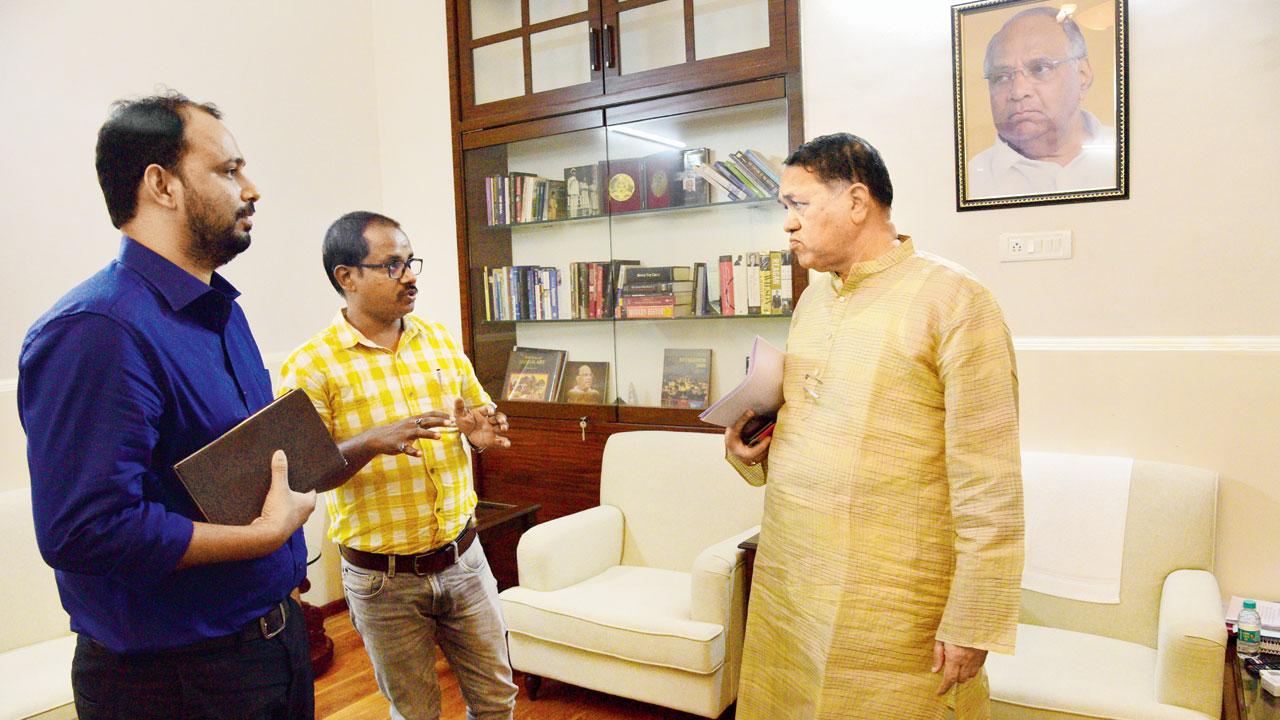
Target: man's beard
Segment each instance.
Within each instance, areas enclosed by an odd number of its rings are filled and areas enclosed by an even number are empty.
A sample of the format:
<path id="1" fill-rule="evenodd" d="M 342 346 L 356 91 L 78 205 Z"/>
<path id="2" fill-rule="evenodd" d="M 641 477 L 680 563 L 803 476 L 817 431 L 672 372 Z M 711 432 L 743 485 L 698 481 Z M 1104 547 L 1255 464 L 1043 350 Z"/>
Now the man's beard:
<path id="1" fill-rule="evenodd" d="M 231 219 L 224 221 L 216 210 L 198 194 L 191 194 L 187 225 L 193 241 L 186 254 L 203 267 L 216 268 L 223 266 L 249 247 L 251 242 L 250 233 L 237 231 L 238 220 L 253 214 L 254 208 L 252 201 L 241 207 Z"/>

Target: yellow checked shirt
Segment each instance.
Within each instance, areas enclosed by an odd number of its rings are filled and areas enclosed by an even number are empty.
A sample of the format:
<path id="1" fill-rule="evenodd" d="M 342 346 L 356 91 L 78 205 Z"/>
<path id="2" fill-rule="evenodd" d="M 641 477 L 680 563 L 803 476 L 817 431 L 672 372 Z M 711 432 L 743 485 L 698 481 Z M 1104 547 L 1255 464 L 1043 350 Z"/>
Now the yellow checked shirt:
<path id="1" fill-rule="evenodd" d="M 951 704 L 958 720 L 989 717 L 986 676 L 982 673 L 943 698 L 936 695 L 942 676 L 930 672 L 935 640 L 1008 654 L 1014 649 L 1023 559 L 1023 525 L 1015 360 L 1010 336 L 994 297 L 964 270 L 933 256 L 915 252 L 908 237 L 901 244 L 879 258 L 854 265 L 843 283 L 835 275 L 809 286 L 795 310 L 788 340 L 783 382 L 784 400 L 765 465 L 747 467 L 734 463 L 749 481 L 768 485 L 749 609 L 737 712 L 737 720 L 843 720 L 854 718 L 941 720 Z"/>
<path id="2" fill-rule="evenodd" d="M 406 314 L 405 328 L 394 352 L 367 339 L 339 312 L 331 325 L 294 351 L 281 368 L 281 393 L 300 388 L 308 394 L 335 441 L 340 443 L 373 427 L 434 409 L 452 409 L 455 398 L 461 396 L 468 407 L 488 406 L 492 402 L 474 374 L 473 367 L 444 326 Z M 468 450 L 460 433 L 445 433 L 440 440 L 421 439 L 416 446 L 424 453 L 420 458 L 407 455 L 378 455 L 345 484 L 327 493 L 330 538 L 339 544 L 364 551 L 387 554 L 417 554 L 446 544 L 463 530 L 477 503 Z"/>

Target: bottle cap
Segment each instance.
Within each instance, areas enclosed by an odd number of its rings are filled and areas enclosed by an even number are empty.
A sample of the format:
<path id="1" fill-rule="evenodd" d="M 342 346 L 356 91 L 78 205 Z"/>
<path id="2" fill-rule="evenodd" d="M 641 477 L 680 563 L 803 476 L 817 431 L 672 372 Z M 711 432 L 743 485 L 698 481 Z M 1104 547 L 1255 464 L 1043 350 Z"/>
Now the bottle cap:
<path id="1" fill-rule="evenodd" d="M 1246 609 L 1256 609 L 1256 601 L 1251 599 L 1243 601 L 1243 607 Z"/>

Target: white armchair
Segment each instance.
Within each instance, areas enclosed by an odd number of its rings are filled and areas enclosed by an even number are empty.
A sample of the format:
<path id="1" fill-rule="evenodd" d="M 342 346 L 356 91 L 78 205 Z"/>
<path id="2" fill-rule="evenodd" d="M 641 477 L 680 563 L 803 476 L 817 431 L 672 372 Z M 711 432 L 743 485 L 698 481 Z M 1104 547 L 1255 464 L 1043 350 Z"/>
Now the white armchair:
<path id="1" fill-rule="evenodd" d="M 1198 468 L 1135 460 L 1131 476 L 1123 552 L 1119 604 L 1094 604 L 1023 590 L 1016 655 L 990 654 L 987 660 L 993 718 L 1027 720 L 1098 718 L 1142 718 L 1146 720 L 1203 720 L 1220 717 L 1226 636 L 1219 587 L 1211 572 L 1214 556 L 1217 474 Z M 1028 537 L 1037 530 L 1028 524 Z"/>
<path id="2" fill-rule="evenodd" d="M 6 533 L 5 551 L 0 554 L 0 573 L 7 581 L 0 584 L 0 691 L 0 719 L 62 720 L 75 717 L 71 683 L 71 666 L 76 640 L 69 628 L 69 618 L 61 606 L 53 571 L 42 560 L 36 544 L 30 490 L 23 488 L 0 491 L 0 526 Z"/>
<path id="3" fill-rule="evenodd" d="M 522 535 L 517 554 L 520 584 L 501 593 L 513 668 L 528 674 L 531 695 L 535 694 L 541 676 L 714 719 L 736 698 L 746 607 L 744 554 L 736 545 L 758 531 L 765 490 L 747 485 L 725 461 L 722 435 L 646 431 L 615 434 L 608 439 L 603 456 L 600 506 L 535 526 Z"/>

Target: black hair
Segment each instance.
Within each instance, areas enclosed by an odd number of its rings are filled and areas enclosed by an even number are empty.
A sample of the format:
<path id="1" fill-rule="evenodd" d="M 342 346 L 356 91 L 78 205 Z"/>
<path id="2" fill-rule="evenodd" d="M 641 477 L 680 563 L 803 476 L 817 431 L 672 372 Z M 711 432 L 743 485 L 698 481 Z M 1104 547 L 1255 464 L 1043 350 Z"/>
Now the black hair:
<path id="1" fill-rule="evenodd" d="M 177 91 L 170 90 L 164 93 L 135 100 L 120 100 L 113 103 L 109 116 L 98 132 L 95 163 L 98 178 L 112 223 L 117 229 L 130 221 L 136 213 L 138 187 L 148 166 L 155 164 L 175 173 L 186 149 L 184 137 L 185 119 L 182 110 L 189 108 L 199 109 L 220 120 L 223 115 L 213 103 L 196 103 Z"/>
<path id="2" fill-rule="evenodd" d="M 860 137 L 847 133 L 835 133 L 814 138 L 797 148 L 783 163 L 788 166 L 799 166 L 818 176 L 823 182 L 843 181 L 850 183 L 862 183 L 867 187 L 872 197 L 885 209 L 892 208 L 893 188 L 887 168 L 878 151 L 869 143 Z"/>
<path id="3" fill-rule="evenodd" d="M 365 230 L 372 224 L 381 224 L 397 229 L 401 227 L 397 221 L 384 215 L 368 211 L 353 211 L 342 216 L 332 223 L 326 232 L 323 244 L 322 259 L 326 276 L 333 287 L 341 295 L 345 295 L 334 274 L 334 270 L 341 265 L 354 266 L 363 262 L 369 251 L 368 243 L 364 235 Z"/>

